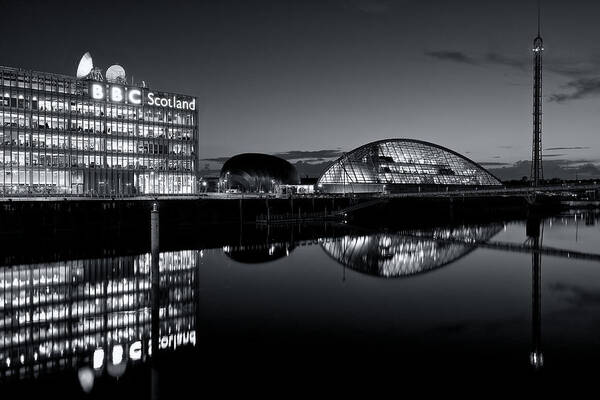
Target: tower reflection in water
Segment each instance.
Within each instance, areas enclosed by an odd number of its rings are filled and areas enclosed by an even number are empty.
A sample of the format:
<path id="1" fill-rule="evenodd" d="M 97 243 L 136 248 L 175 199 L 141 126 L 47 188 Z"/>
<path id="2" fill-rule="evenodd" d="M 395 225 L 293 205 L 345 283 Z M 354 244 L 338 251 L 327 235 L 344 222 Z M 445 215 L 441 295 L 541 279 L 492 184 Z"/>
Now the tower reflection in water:
<path id="1" fill-rule="evenodd" d="M 544 361 L 541 345 L 541 274 L 542 256 L 541 252 L 543 236 L 543 223 L 537 218 L 529 218 L 526 225 L 527 243 L 533 251 L 532 254 L 532 306 L 531 310 L 532 314 L 532 349 L 530 355 L 530 363 L 536 369 L 543 367 Z"/>
<path id="2" fill-rule="evenodd" d="M 57 370 L 90 367 L 97 374 L 105 371 L 114 376 L 124 373 L 128 362 L 142 362 L 151 356 L 152 301 L 151 268 L 151 253 L 139 255 L 11 266 L 0 269 L 0 373 L 2 377 L 27 377 Z M 195 249 L 160 253 L 159 294 L 158 349 L 162 351 L 196 343 L 196 310 L 195 306 L 198 258 L 201 253 Z"/>
<path id="3" fill-rule="evenodd" d="M 448 228 L 436 228 L 428 230 L 414 230 L 391 233 L 376 233 L 365 235 L 340 237 L 323 240 L 320 244 L 328 254 L 344 266 L 359 272 L 386 278 L 402 277 L 427 272 L 444 266 L 464 256 L 476 248 L 478 243 L 487 241 L 503 229 L 503 224 L 492 224 L 484 226 L 464 226 Z"/>

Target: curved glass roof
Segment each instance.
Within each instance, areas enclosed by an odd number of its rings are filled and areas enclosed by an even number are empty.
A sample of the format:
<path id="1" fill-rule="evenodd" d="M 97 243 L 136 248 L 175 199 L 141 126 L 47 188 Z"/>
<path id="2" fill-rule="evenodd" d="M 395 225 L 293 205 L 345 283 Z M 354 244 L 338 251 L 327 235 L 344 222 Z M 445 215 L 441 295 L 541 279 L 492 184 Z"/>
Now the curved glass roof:
<path id="1" fill-rule="evenodd" d="M 411 139 L 389 139 L 366 144 L 344 155 L 334 162 L 323 174 L 318 181 L 318 185 L 337 184 L 387 184 L 448 185 L 475 185 L 479 186 L 496 185 L 501 185 L 500 181 L 482 167 L 465 157 L 449 149 L 427 142 Z"/>

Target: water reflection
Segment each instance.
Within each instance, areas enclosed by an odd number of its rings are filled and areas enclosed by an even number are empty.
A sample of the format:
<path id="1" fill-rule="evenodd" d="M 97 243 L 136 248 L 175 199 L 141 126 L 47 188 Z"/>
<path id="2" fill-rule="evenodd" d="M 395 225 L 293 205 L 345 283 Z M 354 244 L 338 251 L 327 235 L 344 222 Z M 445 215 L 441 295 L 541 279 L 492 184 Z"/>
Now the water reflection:
<path id="1" fill-rule="evenodd" d="M 522 278 L 506 280 L 509 285 L 487 303 L 482 301 L 480 319 L 486 319 L 492 305 L 510 306 L 511 298 L 527 309 L 524 320 L 517 320 L 520 330 L 531 322 L 531 347 L 519 348 L 519 364 L 528 367 L 527 356 L 534 369 L 546 368 L 542 346 L 542 256 L 546 257 L 544 276 L 548 280 L 548 267 L 553 261 L 578 262 L 597 261 L 599 256 L 587 247 L 586 240 L 598 238 L 596 225 L 599 214 L 579 211 L 541 220 L 533 218 L 526 222 L 461 225 L 380 232 L 344 225 L 299 226 L 247 232 L 238 238 L 215 239 L 212 249 L 179 250 L 159 253 L 158 282 L 153 281 L 151 254 L 120 256 L 0 266 L 0 378 L 24 380 L 57 371 L 75 371 L 82 391 L 92 392 L 99 376 L 122 377 L 132 365 L 154 363 L 158 357 L 179 348 L 217 340 L 223 331 L 213 330 L 206 323 L 217 325 L 232 320 L 235 330 L 225 330 L 233 340 L 252 347 L 240 333 L 246 324 L 247 331 L 254 332 L 258 321 L 276 332 L 279 327 L 305 325 L 310 333 L 313 323 L 327 335 L 337 317 L 344 335 L 355 315 L 361 316 L 360 329 L 373 327 L 373 335 L 379 335 L 378 326 L 388 327 L 386 320 L 397 318 L 391 336 L 402 333 L 412 323 L 420 326 L 421 320 L 437 322 L 442 314 L 437 312 L 456 294 L 474 290 L 474 295 L 462 304 L 463 309 L 477 309 L 477 302 L 486 296 L 476 290 L 487 288 L 488 276 L 503 277 L 515 272 L 503 264 L 502 254 L 514 253 L 511 258 L 527 269 Z M 458 261 L 464 266 L 472 261 L 473 269 L 456 274 L 429 274 L 422 279 L 397 281 L 405 290 L 394 290 L 396 283 L 385 278 L 401 278 L 432 271 Z M 265 269 L 256 281 L 253 268 L 222 268 L 228 262 L 226 257 L 244 263 L 259 264 L 276 260 L 294 268 Z M 446 298 L 431 296 L 432 307 L 418 310 L 419 318 L 414 318 L 410 309 L 425 288 L 439 294 L 452 285 L 457 289 Z M 340 285 L 336 275 L 338 265 L 382 279 L 355 279 L 356 285 Z M 483 268 L 477 254 L 459 261 L 478 247 L 484 247 L 502 259 L 495 270 L 486 264 Z M 465 335 L 465 343 L 481 339 L 466 328 L 444 332 L 444 337 Z M 152 369 L 152 393 L 158 393 L 158 369 Z M 511 292 L 520 280 L 528 282 L 519 296 Z M 404 314 L 387 309 L 390 303 L 405 305 Z M 364 293 L 367 305 L 363 309 L 353 300 Z M 459 327 L 464 315 L 457 313 L 449 323 Z M 210 316 L 203 318 L 202 342 L 199 326 L 201 310 Z M 544 333 L 550 345 L 551 324 L 547 322 Z M 199 300 L 201 272 L 205 299 Z M 370 319 L 371 309 L 385 310 Z M 557 356 L 546 347 L 551 363 Z M 422 333 L 415 328 L 415 337 L 423 337 Z M 229 342 L 215 352 L 228 349 Z M 336 262 L 327 259 L 321 249 Z M 319 326 L 319 318 L 327 323 Z"/>
<path id="2" fill-rule="evenodd" d="M 12 266 L 0 269 L 0 312 L 0 374 L 5 377 L 14 376 L 36 376 L 43 372 L 90 366 L 98 375 L 104 371 L 115 377 L 124 374 L 128 362 L 144 361 L 153 352 L 150 341 L 152 324 L 151 254 Z M 160 253 L 159 292 L 158 349 L 162 351 L 186 345 L 196 345 L 196 278 L 199 253 L 196 249 Z M 80 379 L 89 385 L 90 374 L 82 371 Z"/>
<path id="3" fill-rule="evenodd" d="M 484 226 L 464 226 L 448 228 L 438 228 L 427 230 L 407 230 L 395 233 L 375 233 L 366 235 L 352 236 L 348 235 L 343 237 L 323 240 L 320 245 L 328 254 L 344 266 L 356 271 L 380 277 L 389 278 L 404 277 L 426 272 L 442 267 L 455 261 L 464 256 L 476 248 L 478 242 L 487 241 L 503 229 L 503 224 L 492 224 Z M 448 242 L 449 238 L 457 242 Z"/>
<path id="4" fill-rule="evenodd" d="M 236 246 L 223 246 L 223 252 L 230 258 L 241 263 L 256 264 L 270 262 L 285 257 L 289 256 L 295 247 L 295 244 L 287 242 L 280 243 L 273 243 Z"/>
<path id="5" fill-rule="evenodd" d="M 530 355 L 530 363 L 536 369 L 543 367 L 544 360 L 541 348 L 541 277 L 542 253 L 539 251 L 542 246 L 543 236 L 543 225 L 539 218 L 531 217 L 526 221 L 526 230 L 527 240 L 533 250 L 531 262 L 532 266 L 532 335 L 532 349 Z"/>

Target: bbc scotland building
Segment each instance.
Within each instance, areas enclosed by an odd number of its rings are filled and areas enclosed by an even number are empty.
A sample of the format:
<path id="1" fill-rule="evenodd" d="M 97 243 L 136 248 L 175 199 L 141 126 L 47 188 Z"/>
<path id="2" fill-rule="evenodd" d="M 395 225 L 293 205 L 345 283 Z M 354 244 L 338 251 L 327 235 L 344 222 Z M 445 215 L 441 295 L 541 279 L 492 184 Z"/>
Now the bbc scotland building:
<path id="1" fill-rule="evenodd" d="M 195 194 L 197 178 L 198 130 L 197 101 L 195 97 L 153 90 L 145 85 L 128 84 L 124 69 L 117 65 L 111 66 L 104 77 L 101 71 L 93 66 L 91 56 L 87 52 L 81 60 L 76 77 L 5 67 L 0 67 L 0 128 L 2 152 L 0 159 L 0 197 L 30 196 L 60 196 L 119 197 L 177 195 Z"/>

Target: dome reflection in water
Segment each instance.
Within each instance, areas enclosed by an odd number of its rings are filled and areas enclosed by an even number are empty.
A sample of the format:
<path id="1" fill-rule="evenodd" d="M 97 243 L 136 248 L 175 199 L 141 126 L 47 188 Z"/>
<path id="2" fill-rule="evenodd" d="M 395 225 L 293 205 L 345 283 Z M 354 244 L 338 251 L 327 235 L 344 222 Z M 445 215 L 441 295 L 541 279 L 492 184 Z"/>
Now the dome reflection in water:
<path id="1" fill-rule="evenodd" d="M 375 233 L 367 235 L 350 235 L 337 238 L 329 238 L 322 241 L 321 246 L 328 254 L 344 266 L 359 272 L 386 278 L 393 278 L 404 277 L 426 272 L 442 267 L 464 256 L 476 248 L 478 243 L 487 241 L 503 229 L 503 224 L 492 224 L 484 226 L 466 226 L 447 228 L 437 228 L 429 230 L 410 230 L 393 233 Z"/>

